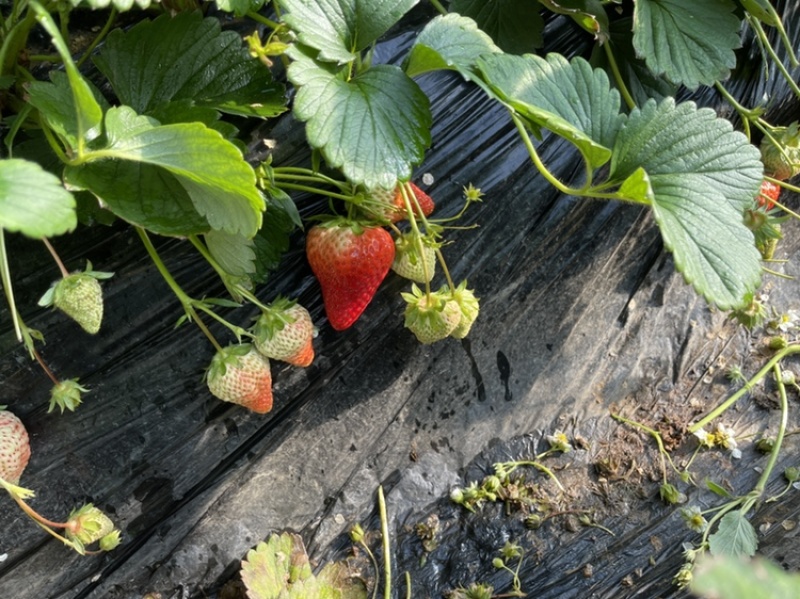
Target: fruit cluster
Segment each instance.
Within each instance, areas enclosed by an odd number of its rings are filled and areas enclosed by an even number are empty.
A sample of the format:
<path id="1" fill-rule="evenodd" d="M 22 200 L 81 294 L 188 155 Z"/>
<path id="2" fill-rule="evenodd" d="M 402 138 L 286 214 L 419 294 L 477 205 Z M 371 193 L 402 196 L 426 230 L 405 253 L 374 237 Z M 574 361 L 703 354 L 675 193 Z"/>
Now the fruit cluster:
<path id="1" fill-rule="evenodd" d="M 464 338 L 479 314 L 479 303 L 473 292 L 466 287 L 466 280 L 456 287 L 445 270 L 448 282 L 437 291 L 430 290 L 438 261 L 444 264 L 439 248 L 442 226 L 427 220 L 436 206 L 430 196 L 412 183 L 398 185 L 395 189 L 357 193 L 352 197 L 349 216 L 324 216 L 309 230 L 306 239 L 306 255 L 312 271 L 319 282 L 327 319 L 334 330 L 341 331 L 351 327 L 362 315 L 390 270 L 405 278 L 425 286 L 424 292 L 414 283 L 411 293 L 401 294 L 406 303 L 405 324 L 423 344 L 433 343 L 449 336 Z M 273 402 L 270 360 L 280 360 L 299 367 L 308 367 L 314 359 L 313 339 L 317 332 L 308 311 L 296 302 L 280 298 L 270 305 L 262 305 L 249 292 L 240 291 L 263 310 L 252 329 L 245 333 L 253 341 L 219 348 L 207 372 L 207 384 L 212 394 L 220 399 L 240 405 L 261 414 L 271 411 Z M 480 191 L 470 187 L 467 191 L 467 203 L 480 199 Z M 398 228 L 398 223 L 407 219 L 411 227 L 405 231 Z M 423 235 L 420 225 L 427 231 Z"/>

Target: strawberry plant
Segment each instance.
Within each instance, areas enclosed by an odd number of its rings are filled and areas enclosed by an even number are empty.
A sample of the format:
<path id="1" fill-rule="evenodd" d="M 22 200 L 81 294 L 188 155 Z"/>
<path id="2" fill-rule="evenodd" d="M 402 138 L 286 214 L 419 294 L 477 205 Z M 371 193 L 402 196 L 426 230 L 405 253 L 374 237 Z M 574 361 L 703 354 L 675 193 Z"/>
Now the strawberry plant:
<path id="1" fill-rule="evenodd" d="M 0 81 L 3 91 L 6 155 L 0 162 L 0 276 L 16 335 L 54 383 L 50 409 L 75 410 L 87 389 L 75 379 L 60 381 L 37 354 L 45 335 L 25 325 L 14 296 L 5 233 L 19 233 L 44 242 L 63 277 L 42 297 L 41 305 L 53 305 L 90 334 L 102 334 L 102 282 L 112 274 L 91 267 L 69 274 L 49 240 L 84 226 L 121 221 L 131 226 L 182 309 L 177 323 L 193 322 L 211 342 L 207 385 L 214 396 L 264 414 L 273 407 L 271 358 L 305 368 L 314 358 L 314 324 L 305 308 L 285 298 L 266 305 L 260 297 L 275 295 L 265 283 L 304 226 L 307 261 L 318 282 L 329 324 L 339 332 L 356 324 L 391 271 L 414 282 L 404 294 L 403 323 L 422 344 L 467 336 L 479 316 L 481 291 L 453 278 L 445 260 L 448 231 L 483 193 L 471 184 L 464 189 L 464 209 L 455 215 L 438 216 L 433 199 L 414 180 L 432 140 L 431 102 L 416 80 L 443 71 L 456 73 L 503 108 L 537 172 L 561 193 L 590 201 L 618 201 L 649 208 L 677 270 L 709 304 L 723 310 L 747 311 L 751 307 L 786 216 L 798 216 L 779 202 L 779 188 L 800 190 L 788 181 L 800 173 L 798 123 L 772 124 L 764 118 L 768 107 L 744 107 L 725 87 L 744 37 L 753 35 L 773 73 L 800 99 L 793 73 L 799 66 L 782 18 L 767 0 L 735 0 L 613 3 L 504 0 L 488 3 L 474 0 L 365 2 L 358 0 L 217 0 L 215 9 L 249 20 L 255 32 L 245 38 L 202 13 L 200 3 L 117 0 L 77 0 L 67 3 L 15 1 L 0 27 Z M 242 131 L 290 110 L 303 128 L 313 158 L 308 166 L 278 164 L 270 152 L 261 162 L 246 154 Z M 191 298 L 170 274 L 151 237 L 177 237 L 194 247 L 220 277 L 228 296 Z M 420 3 L 439 13 L 420 27 L 402 64 L 378 63 L 375 45 Z M 572 20 L 596 45 L 585 57 L 535 53 L 546 41 L 545 15 Z M 582 175 L 564 182 L 547 167 L 537 146 L 545 131 L 568 142 Z M 97 37 L 75 55 L 69 15 L 83 8 L 106 10 L 107 20 Z M 703 87 L 712 88 L 729 106 L 740 130 L 712 109 L 682 98 Z M 105 538 L 108 524 L 87 507 L 90 531 L 81 536 L 71 524 L 67 540 L 76 547 Z M 328 199 L 331 214 L 303 218 L 295 202 L 309 194 Z M 226 312 L 248 304 L 262 315 L 248 328 Z M 233 342 L 221 344 L 206 324 L 210 320 L 222 325 Z M 54 54 L 35 53 L 36 31 L 44 32 Z M 137 15 L 133 26 L 123 28 L 122 13 Z"/>

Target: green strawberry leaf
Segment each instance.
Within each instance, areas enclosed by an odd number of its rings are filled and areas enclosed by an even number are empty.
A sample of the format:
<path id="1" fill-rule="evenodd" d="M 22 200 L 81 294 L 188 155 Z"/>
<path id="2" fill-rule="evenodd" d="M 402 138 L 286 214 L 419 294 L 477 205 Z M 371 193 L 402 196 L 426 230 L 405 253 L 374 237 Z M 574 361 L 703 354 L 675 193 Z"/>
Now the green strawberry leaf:
<path id="1" fill-rule="evenodd" d="M 73 114 L 70 119 L 71 125 L 64 128 L 72 131 L 72 136 L 76 142 L 73 148 L 80 148 L 83 144 L 96 138 L 101 134 L 101 127 L 103 116 L 103 109 L 95 97 L 93 90 L 82 76 L 73 60 L 69 50 L 50 14 L 37 1 L 33 0 L 29 4 L 36 14 L 36 18 L 39 23 L 51 37 L 52 42 L 63 62 L 72 96 L 71 107 Z"/>
<path id="2" fill-rule="evenodd" d="M 217 131 L 230 141 L 235 142 L 238 134 L 238 129 L 230 123 L 220 120 L 220 113 L 213 108 L 195 105 L 191 100 L 180 100 L 161 104 L 147 114 L 163 125 L 181 123 L 201 122 L 209 128 Z"/>
<path id="3" fill-rule="evenodd" d="M 323 2 L 316 0 L 280 0 L 280 4 L 286 9 L 283 19 L 296 33 L 301 43 L 318 51 L 320 60 L 342 64 L 352 62 L 360 51 L 364 50 L 399 21 L 402 16 L 416 4 L 419 0 L 327 0 Z"/>
<path id="4" fill-rule="evenodd" d="M 0 227 L 13 232 L 19 232 L 34 238 L 50 237 L 62 234 L 73 230 L 77 224 L 75 208 L 75 200 L 72 194 L 64 188 L 59 178 L 43 169 L 36 163 L 20 159 L 2 159 L 0 163 Z"/>
<path id="5" fill-rule="evenodd" d="M 34 81 L 28 84 L 29 103 L 38 110 L 49 126 L 61 139 L 68 147 L 77 148 L 80 140 L 88 141 L 99 133 L 99 128 L 95 128 L 89 136 L 84 138 L 86 131 L 82 131 L 81 111 L 77 110 L 75 104 L 75 95 L 68 75 L 62 71 L 50 70 L 49 75 L 51 82 L 39 81 Z M 90 82 L 85 81 L 85 87 L 89 89 L 95 101 L 100 107 L 102 114 L 109 106 L 99 91 Z"/>
<path id="6" fill-rule="evenodd" d="M 540 14 L 539 4 L 528 0 L 497 0 L 491 3 L 484 0 L 452 0 L 449 10 L 474 20 L 478 27 L 489 36 L 505 53 L 520 54 L 532 52 L 543 44 L 544 21 Z"/>
<path id="7" fill-rule="evenodd" d="M 106 209 L 125 221 L 160 235 L 184 237 L 205 232 L 211 228 L 207 220 L 197 212 L 187 192 L 174 175 L 159 167 L 143 163 L 118 160 L 93 161 L 77 167 L 67 167 L 64 172 L 64 181 L 73 188 L 88 190 L 102 202 Z M 95 208 L 98 203 L 93 201 Z"/>
<path id="8" fill-rule="evenodd" d="M 709 549 L 712 555 L 716 556 L 721 555 L 744 556 L 752 557 L 757 550 L 758 542 L 756 532 L 752 525 L 740 511 L 732 511 L 721 518 L 716 532 L 709 536 Z"/>
<path id="9" fill-rule="evenodd" d="M 720 118 L 710 109 L 699 109 L 692 103 L 676 104 L 670 97 L 657 105 L 653 99 L 642 108 L 633 111 L 617 137 L 611 165 L 610 180 L 625 181 L 640 167 L 646 171 L 653 192 L 652 207 L 666 246 L 674 255 L 676 267 L 701 295 L 723 310 L 743 305 L 745 296 L 759 287 L 761 274 L 760 254 L 756 250 L 752 233 L 743 223 L 742 213 L 758 192 L 763 175 L 759 152 L 740 132 L 734 132 L 729 122 Z"/>
<path id="10" fill-rule="evenodd" d="M 119 12 L 125 12 L 132 9 L 135 6 L 140 9 L 146 9 L 152 4 L 153 0 L 68 0 L 73 8 L 84 7 L 94 10 L 107 8 L 111 6 Z"/>
<path id="11" fill-rule="evenodd" d="M 94 61 L 98 68 L 109 80 L 121 103 L 130 106 L 140 114 L 152 112 L 163 103 L 188 99 L 198 105 L 211 107 L 224 112 L 246 116 L 269 117 L 282 113 L 286 109 L 282 86 L 273 81 L 270 71 L 250 56 L 240 36 L 232 31 L 222 32 L 219 19 L 203 18 L 199 12 L 182 12 L 174 17 L 164 14 L 154 20 L 144 20 L 128 30 L 116 29 L 108 37 L 101 51 Z"/>
<path id="12" fill-rule="evenodd" d="M 250 550 L 242 564 L 241 577 L 247 589 L 249 599 L 293 599 L 297 597 L 316 597 L 317 583 L 310 566 L 302 540 L 297 534 L 284 533 L 280 535 L 274 534 L 265 542 L 259 543 L 255 550 Z M 298 595 L 297 591 L 308 593 L 307 595 Z"/>
<path id="13" fill-rule="evenodd" d="M 681 84 L 694 91 L 700 84 L 711 85 L 716 81 L 726 79 L 737 61 L 733 50 L 740 46 L 740 20 L 733 13 L 737 5 L 730 0 L 637 0 L 634 5 L 633 30 L 633 43 L 638 55 L 643 56 L 650 70 L 657 75 L 665 75 L 672 83 Z"/>
<path id="14" fill-rule="evenodd" d="M 199 123 L 183 123 L 159 126 L 156 121 L 137 115 L 129 106 L 111 108 L 106 114 L 106 132 L 109 143 L 106 147 L 91 154 L 90 159 L 113 159 L 144 163 L 160 167 L 172 173 L 191 199 L 196 210 L 207 219 L 211 228 L 252 237 L 260 227 L 265 203 L 256 186 L 256 178 L 253 169 L 243 158 L 238 148 L 226 140 L 217 132 Z"/>
<path id="15" fill-rule="evenodd" d="M 579 57 L 568 62 L 562 55 L 550 54 L 545 58 L 537 56 L 487 55 L 478 60 L 483 78 L 502 98 L 523 116 L 539 126 L 546 128 L 574 143 L 590 165 L 595 168 L 604 165 L 611 156 L 611 148 L 624 117 L 620 113 L 620 95 L 610 85 L 607 75 L 599 69 L 592 69 L 588 62 Z"/>
<path id="16" fill-rule="evenodd" d="M 604 43 L 608 38 L 609 21 L 603 5 L 599 0 L 538 0 L 541 4 L 553 12 L 569 16 L 581 27 L 594 35 L 599 42 Z"/>
<path id="17" fill-rule="evenodd" d="M 701 556 L 694 567 L 690 588 L 693 594 L 704 599 L 723 598 L 728 599 L 797 599 L 797 590 L 800 586 L 800 576 L 796 573 L 788 573 L 772 562 L 760 558 L 749 560 L 724 555 L 715 557 Z"/>
<path id="18" fill-rule="evenodd" d="M 296 48 L 291 53 L 294 60 L 288 71 L 288 77 L 298 88 L 294 104 L 294 115 L 306 123 L 306 134 L 312 147 L 319 149 L 331 167 L 339 168 L 352 183 L 361 184 L 368 188 L 382 187 L 389 189 L 394 187 L 398 179 L 407 180 L 411 177 L 412 165 L 419 164 L 430 141 L 431 114 L 427 95 L 399 68 L 392 65 L 377 65 L 346 81 Z"/>
<path id="19" fill-rule="evenodd" d="M 430 21 L 420 33 L 410 51 L 404 67 L 408 76 L 412 77 L 435 70 L 452 68 L 463 72 L 471 70 L 475 65 L 478 57 L 484 54 L 501 52 L 488 35 L 479 29 L 473 20 L 454 13 L 437 17 Z"/>
<path id="20" fill-rule="evenodd" d="M 254 248 L 256 255 L 256 271 L 251 277 L 254 283 L 262 283 L 267 280 L 268 276 L 278 268 L 282 257 L 289 248 L 290 244 L 290 235 L 295 229 L 302 226 L 295 204 L 285 193 L 283 197 L 274 193 L 270 194 L 269 203 L 263 225 L 253 240 Z"/>
<path id="21" fill-rule="evenodd" d="M 207 248 L 222 269 L 227 273 L 234 276 L 247 276 L 255 272 L 256 268 L 255 263 L 256 256 L 253 246 L 253 241 L 238 234 L 232 234 L 221 231 L 213 230 L 204 235 Z"/>

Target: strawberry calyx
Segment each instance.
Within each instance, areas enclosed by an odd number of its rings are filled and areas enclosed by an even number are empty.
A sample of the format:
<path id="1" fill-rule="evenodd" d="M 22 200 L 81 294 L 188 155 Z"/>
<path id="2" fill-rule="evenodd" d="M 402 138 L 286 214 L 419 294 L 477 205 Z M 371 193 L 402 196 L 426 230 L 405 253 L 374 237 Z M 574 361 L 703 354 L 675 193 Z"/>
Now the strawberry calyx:
<path id="1" fill-rule="evenodd" d="M 74 411 L 82 402 L 81 394 L 89 392 L 89 390 L 78 383 L 78 378 L 61 381 L 52 387 L 48 413 L 53 412 L 57 407 L 63 415 L 65 410 Z"/>

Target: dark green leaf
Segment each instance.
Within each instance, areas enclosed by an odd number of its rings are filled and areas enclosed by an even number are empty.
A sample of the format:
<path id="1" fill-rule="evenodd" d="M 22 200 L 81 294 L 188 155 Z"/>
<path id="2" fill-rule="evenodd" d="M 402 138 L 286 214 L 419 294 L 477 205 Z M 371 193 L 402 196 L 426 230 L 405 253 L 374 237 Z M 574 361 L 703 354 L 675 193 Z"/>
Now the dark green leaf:
<path id="1" fill-rule="evenodd" d="M 623 118 L 620 112 L 620 98 L 618 92 L 611 88 L 605 72 L 592 68 L 584 59 L 576 58 L 569 62 L 562 55 L 550 54 L 545 58 L 537 56 L 487 55 L 480 59 L 479 64 L 483 77 L 494 90 L 521 114 L 538 125 L 548 129 L 574 143 L 593 167 L 598 167 L 608 161 L 614 140 Z"/>
<path id="2" fill-rule="evenodd" d="M 649 68 L 657 75 L 664 75 L 671 81 L 695 90 L 701 84 L 710 85 L 729 76 L 730 70 L 736 63 L 734 49 L 740 46 L 740 21 L 733 13 L 736 4 L 729 0 L 636 0 L 633 21 L 633 43 L 638 55 L 644 57 Z"/>
<path id="3" fill-rule="evenodd" d="M 286 10 L 284 21 L 296 32 L 300 42 L 319 51 L 319 59 L 342 64 L 352 62 L 358 53 L 367 48 L 398 21 L 419 0 L 327 0 L 323 2 L 316 0 L 279 0 Z"/>
<path id="4" fill-rule="evenodd" d="M 623 181 L 641 167 L 647 172 L 654 195 L 652 207 L 666 246 L 674 255 L 676 267 L 701 295 L 723 310 L 740 306 L 746 295 L 759 287 L 761 274 L 760 254 L 756 250 L 752 234 L 743 223 L 742 213 L 758 192 L 763 175 L 760 153 L 741 133 L 734 132 L 729 122 L 719 118 L 711 109 L 698 109 L 692 102 L 676 105 L 672 98 L 658 104 L 651 100 L 641 109 L 635 109 L 618 135 L 611 164 L 611 180 Z"/>
<path id="5" fill-rule="evenodd" d="M 219 132 L 227 139 L 233 141 L 238 133 L 238 129 L 232 124 L 220 120 L 220 113 L 213 108 L 195 105 L 191 100 L 180 100 L 161 104 L 148 114 L 164 125 L 169 124 L 199 122 Z"/>
<path id="6" fill-rule="evenodd" d="M 758 546 L 757 535 L 752 525 L 740 511 L 734 511 L 726 514 L 720 519 L 717 531 L 709 537 L 709 549 L 712 555 L 716 556 L 721 555 L 744 556 L 750 557 L 754 556 Z"/>
<path id="7" fill-rule="evenodd" d="M 130 223 L 162 235 L 183 237 L 208 231 L 210 227 L 206 219 L 199 214 L 186 191 L 172 174 L 153 165 L 119 160 L 108 160 L 88 163 L 78 167 L 68 167 L 64 173 L 65 180 L 72 186 L 91 191 L 116 216 Z"/>
<path id="8" fill-rule="evenodd" d="M 489 53 L 497 53 L 501 51 L 486 33 L 480 30 L 472 19 L 453 13 L 432 19 L 426 26 L 416 39 L 405 65 L 405 70 L 408 75 L 413 77 L 429 71 L 452 68 L 463 71 L 472 69 L 481 55 Z"/>
<path id="9" fill-rule="evenodd" d="M 43 170 L 38 164 L 22 159 L 0 159 L 0 227 L 35 238 L 56 236 L 73 230 L 77 224 L 75 209 L 75 201 L 71 193 L 64 188 L 59 178 Z"/>
<path id="10" fill-rule="evenodd" d="M 306 132 L 310 144 L 321 151 L 330 166 L 340 169 L 351 182 L 370 188 L 381 187 L 392 189 L 398 180 L 410 180 L 413 165 L 420 163 L 430 142 L 431 116 L 428 99 L 413 80 L 397 67 L 390 65 L 379 65 L 368 69 L 346 82 L 295 48 L 292 56 L 295 60 L 289 68 L 288 77 L 298 88 L 294 106 L 295 117 L 306 122 Z"/>
<path id="11" fill-rule="evenodd" d="M 222 32 L 218 19 L 204 18 L 197 12 L 183 12 L 174 17 L 165 14 L 152 21 L 142 21 L 128 31 L 116 30 L 109 35 L 101 52 L 94 60 L 98 67 L 109 80 L 121 103 L 132 107 L 139 113 L 148 113 L 167 101 L 190 100 L 197 104 L 236 114 L 265 117 L 277 115 L 286 110 L 282 86 L 273 81 L 270 71 L 249 55 L 239 35 L 232 31 Z"/>
<path id="12" fill-rule="evenodd" d="M 254 283 L 263 283 L 273 271 L 277 269 L 285 252 L 290 248 L 290 234 L 297 228 L 294 221 L 296 208 L 291 208 L 288 203 L 293 207 L 294 203 L 289 199 L 289 203 L 271 199 L 264 220 L 264 224 L 253 240 L 256 257 L 256 273 L 251 277 Z"/>
<path id="13" fill-rule="evenodd" d="M 473 19 L 481 30 L 488 34 L 503 51 L 514 54 L 520 54 L 532 52 L 543 44 L 542 34 L 544 27 L 544 22 L 540 14 L 540 7 L 538 3 L 530 0 L 497 0 L 490 2 L 483 0 L 453 0 L 450 7 L 453 12 Z"/>

